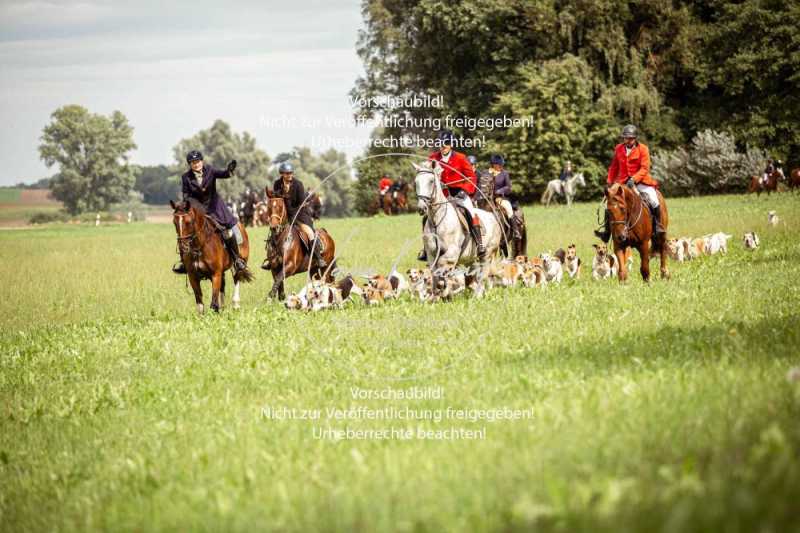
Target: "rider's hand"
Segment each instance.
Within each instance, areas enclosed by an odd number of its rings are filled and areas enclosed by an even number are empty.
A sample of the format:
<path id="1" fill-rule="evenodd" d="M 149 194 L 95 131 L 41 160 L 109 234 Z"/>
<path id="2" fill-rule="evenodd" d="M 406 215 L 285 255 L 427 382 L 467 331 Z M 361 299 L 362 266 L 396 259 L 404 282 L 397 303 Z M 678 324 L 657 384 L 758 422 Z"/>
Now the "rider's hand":
<path id="1" fill-rule="evenodd" d="M 632 189 L 635 187 L 635 183 L 633 178 L 629 176 L 627 179 L 626 184 L 626 186 Z"/>
<path id="2" fill-rule="evenodd" d="M 237 161 L 235 160 L 233 160 L 228 163 L 227 170 L 229 173 L 233 173 L 235 170 L 237 165 Z"/>

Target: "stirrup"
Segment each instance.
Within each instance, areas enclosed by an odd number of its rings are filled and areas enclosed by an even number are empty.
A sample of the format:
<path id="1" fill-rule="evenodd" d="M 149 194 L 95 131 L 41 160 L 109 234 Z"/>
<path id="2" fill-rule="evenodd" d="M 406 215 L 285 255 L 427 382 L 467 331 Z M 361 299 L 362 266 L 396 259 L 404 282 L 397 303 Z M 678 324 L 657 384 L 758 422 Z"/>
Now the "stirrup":
<path id="1" fill-rule="evenodd" d="M 417 257 L 418 260 L 421 261 L 427 261 L 427 253 L 424 247 L 419 253 Z"/>
<path id="2" fill-rule="evenodd" d="M 187 272 L 186 268 L 183 262 L 179 262 L 172 266 L 172 272 L 176 274 L 186 274 Z"/>

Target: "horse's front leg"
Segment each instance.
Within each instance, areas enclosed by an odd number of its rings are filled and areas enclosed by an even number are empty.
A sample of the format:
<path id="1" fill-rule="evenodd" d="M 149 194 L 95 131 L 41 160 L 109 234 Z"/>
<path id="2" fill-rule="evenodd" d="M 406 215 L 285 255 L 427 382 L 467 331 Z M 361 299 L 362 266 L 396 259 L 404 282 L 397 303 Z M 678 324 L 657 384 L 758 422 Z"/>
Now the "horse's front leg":
<path id="1" fill-rule="evenodd" d="M 239 309 L 240 307 L 240 282 L 236 281 L 235 280 L 234 288 L 234 292 L 232 300 L 233 308 L 235 309 Z"/>
<path id="2" fill-rule="evenodd" d="M 643 281 L 649 282 L 650 274 L 650 241 L 645 239 L 645 242 L 640 245 L 638 249 L 640 254 L 641 263 L 640 268 L 640 272 L 642 276 Z"/>
<path id="3" fill-rule="evenodd" d="M 267 298 L 274 298 L 280 294 L 281 296 L 283 293 L 283 287 L 284 273 L 283 268 L 273 268 L 272 272 L 273 280 L 273 285 Z M 279 298 L 283 299 L 282 296 Z"/>
<path id="4" fill-rule="evenodd" d="M 615 244 L 615 248 L 614 252 L 617 259 L 618 269 L 618 278 L 620 282 L 626 282 L 628 277 L 628 269 L 626 259 L 625 247 L 617 247 Z"/>
<path id="5" fill-rule="evenodd" d="M 212 275 L 212 295 L 210 308 L 215 312 L 219 312 L 220 308 L 220 290 L 222 285 L 222 281 L 223 273 L 218 271 Z"/>
<path id="6" fill-rule="evenodd" d="M 189 274 L 188 276 L 190 284 L 193 290 L 195 296 L 197 312 L 201 314 L 204 313 L 204 309 L 201 286 L 200 281 L 196 274 Z"/>

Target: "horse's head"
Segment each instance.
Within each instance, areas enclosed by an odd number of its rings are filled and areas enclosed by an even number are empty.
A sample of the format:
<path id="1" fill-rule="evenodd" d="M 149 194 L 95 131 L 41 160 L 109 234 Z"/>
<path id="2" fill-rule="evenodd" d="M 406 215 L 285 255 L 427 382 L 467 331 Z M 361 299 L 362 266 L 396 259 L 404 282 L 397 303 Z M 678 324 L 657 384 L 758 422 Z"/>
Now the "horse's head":
<path id="1" fill-rule="evenodd" d="M 267 211 L 268 223 L 271 229 L 275 229 L 287 223 L 287 213 L 285 203 L 283 198 L 277 195 L 272 190 L 267 190 Z"/>
<path id="2" fill-rule="evenodd" d="M 415 191 L 417 198 L 418 205 L 417 207 L 418 211 L 422 216 L 426 213 L 435 195 L 436 181 L 438 178 L 438 174 L 435 168 L 432 168 L 430 162 L 421 164 L 411 163 L 417 173 L 415 177 Z"/>
<path id="3" fill-rule="evenodd" d="M 582 173 L 577 173 L 575 177 L 576 179 L 576 183 L 582 187 L 585 187 L 586 185 L 583 173 L 581 172 Z"/>
<path id="4" fill-rule="evenodd" d="M 173 222 L 179 239 L 187 239 L 193 236 L 195 232 L 196 220 L 197 214 L 191 207 L 188 201 L 175 202 L 170 199 L 170 204 L 173 210 Z"/>
<path id="5" fill-rule="evenodd" d="M 612 237 L 619 242 L 623 242 L 627 240 L 630 228 L 628 220 L 633 201 L 634 194 L 631 189 L 624 185 L 616 183 L 607 188 L 605 193 L 606 207 L 611 227 Z"/>

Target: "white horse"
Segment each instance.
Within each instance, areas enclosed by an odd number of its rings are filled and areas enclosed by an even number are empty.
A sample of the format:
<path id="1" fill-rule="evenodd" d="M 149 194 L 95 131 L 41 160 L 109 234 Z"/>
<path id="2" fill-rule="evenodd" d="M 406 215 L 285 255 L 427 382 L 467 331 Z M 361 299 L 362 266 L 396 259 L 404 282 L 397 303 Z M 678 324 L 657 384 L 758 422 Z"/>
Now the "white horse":
<path id="1" fill-rule="evenodd" d="M 453 267 L 460 265 L 467 267 L 467 275 L 475 279 L 471 287 L 477 297 L 483 296 L 484 288 L 484 281 L 487 277 L 490 263 L 497 253 L 502 238 L 501 229 L 494 215 L 488 211 L 476 209 L 481 224 L 485 231 L 482 241 L 487 251 L 482 262 L 477 256 L 477 247 L 468 230 L 462 226 L 455 207 L 444 194 L 440 180 L 441 167 L 431 168 L 430 163 L 420 165 L 412 163 L 416 171 L 415 186 L 419 213 L 428 217 L 423 233 L 423 240 L 428 259 L 428 264 L 432 271 L 445 267 Z"/>
<path id="2" fill-rule="evenodd" d="M 578 185 L 585 187 L 586 185 L 583 173 L 576 173 L 574 176 L 566 180 L 563 185 L 560 179 L 554 179 L 549 181 L 545 191 L 542 196 L 541 203 L 548 207 L 553 199 L 558 203 L 557 196 L 565 196 L 568 206 L 572 204 L 573 199 L 576 194 Z"/>

